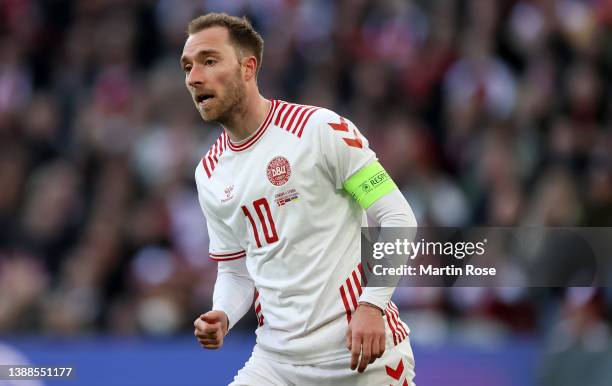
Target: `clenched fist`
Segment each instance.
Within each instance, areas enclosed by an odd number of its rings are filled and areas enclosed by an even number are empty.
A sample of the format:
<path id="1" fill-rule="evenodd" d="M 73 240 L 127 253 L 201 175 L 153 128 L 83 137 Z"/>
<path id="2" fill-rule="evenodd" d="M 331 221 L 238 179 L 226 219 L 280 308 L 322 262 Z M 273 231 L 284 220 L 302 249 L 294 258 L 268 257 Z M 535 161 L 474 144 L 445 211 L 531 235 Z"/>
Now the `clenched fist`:
<path id="1" fill-rule="evenodd" d="M 222 311 L 217 311 L 213 310 L 199 316 L 194 322 L 195 329 L 194 334 L 203 348 L 210 349 L 217 349 L 222 347 L 224 338 L 228 330 L 228 316 Z"/>

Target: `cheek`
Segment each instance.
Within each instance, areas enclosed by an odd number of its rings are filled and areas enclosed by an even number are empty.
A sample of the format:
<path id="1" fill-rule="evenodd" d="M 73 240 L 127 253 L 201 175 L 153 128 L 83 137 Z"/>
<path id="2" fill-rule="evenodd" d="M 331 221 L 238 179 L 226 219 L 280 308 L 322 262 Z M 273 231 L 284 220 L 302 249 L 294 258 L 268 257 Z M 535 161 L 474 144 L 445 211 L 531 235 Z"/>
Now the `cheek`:
<path id="1" fill-rule="evenodd" d="M 232 82 L 233 80 L 233 73 L 224 69 L 225 70 L 219 70 L 215 72 L 215 74 L 214 78 L 220 85 L 224 86 Z"/>

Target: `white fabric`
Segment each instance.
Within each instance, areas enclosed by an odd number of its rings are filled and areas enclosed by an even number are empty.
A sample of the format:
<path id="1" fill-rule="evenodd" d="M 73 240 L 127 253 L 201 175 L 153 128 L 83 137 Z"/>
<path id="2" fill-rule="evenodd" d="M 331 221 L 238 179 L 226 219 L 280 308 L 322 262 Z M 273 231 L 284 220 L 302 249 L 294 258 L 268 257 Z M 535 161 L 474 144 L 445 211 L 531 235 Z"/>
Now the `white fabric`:
<path id="1" fill-rule="evenodd" d="M 374 220 L 376 224 L 382 227 L 411 228 L 416 228 L 417 224 L 416 218 L 410 206 L 403 195 L 399 190 L 394 190 L 379 199 L 368 208 L 366 212 L 369 217 Z M 360 297 L 360 301 L 367 302 L 377 306 L 385 311 L 395 289 L 394 287 L 366 287 Z"/>
<path id="2" fill-rule="evenodd" d="M 223 311 L 227 314 L 229 322 L 228 331 L 243 317 L 250 308 L 253 302 L 254 290 L 254 284 L 247 270 L 244 258 L 233 260 L 219 262 L 213 297 L 213 310 L 219 310 Z"/>
<path id="3" fill-rule="evenodd" d="M 255 385 L 278 386 L 294 385 L 301 386 L 360 386 L 381 385 L 414 386 L 415 366 L 414 358 L 409 339 L 405 339 L 403 342 L 385 352 L 382 357 L 377 359 L 362 373 L 350 369 L 350 358 L 343 358 L 318 365 L 297 365 L 282 363 L 252 355 L 243 368 L 238 372 L 230 386 L 250 386 Z M 387 373 L 387 367 L 391 370 Z"/>
<path id="4" fill-rule="evenodd" d="M 233 326 L 245 312 L 248 288 L 241 261 L 259 293 L 259 325 L 254 353 L 285 363 L 315 364 L 350 356 L 344 344 L 348 321 L 357 304 L 362 284 L 358 266 L 360 262 L 360 230 L 364 211 L 342 188 L 342 183 L 363 167 L 376 160 L 376 156 L 351 122 L 326 109 L 288 104 L 280 101 L 273 101 L 269 116 L 253 137 L 242 145 L 232 145 L 224 133 L 195 170 L 200 203 L 207 220 L 210 237 L 210 254 L 215 260 L 236 261 L 234 265 L 219 264 L 220 273 L 214 296 L 214 308 L 226 311 Z M 394 311 L 388 311 L 387 349 L 404 340 L 409 330 Z M 269 176 L 268 166 L 277 156 L 288 160 L 291 172 L 278 170 L 276 174 L 289 175 L 288 181 L 275 186 Z M 282 202 L 278 200 L 296 195 L 298 199 Z M 390 217 L 381 209 L 381 218 Z"/>

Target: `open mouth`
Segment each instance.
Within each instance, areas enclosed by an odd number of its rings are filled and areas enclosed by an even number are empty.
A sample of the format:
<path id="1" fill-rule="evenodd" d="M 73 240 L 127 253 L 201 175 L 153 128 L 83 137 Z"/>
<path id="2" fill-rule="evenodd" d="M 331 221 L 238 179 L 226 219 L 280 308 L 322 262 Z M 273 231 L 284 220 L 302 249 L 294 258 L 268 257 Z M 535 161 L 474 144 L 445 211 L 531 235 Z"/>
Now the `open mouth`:
<path id="1" fill-rule="evenodd" d="M 204 106 L 206 106 L 214 97 L 214 95 L 210 93 L 203 93 L 196 96 L 196 100 L 197 104 Z"/>

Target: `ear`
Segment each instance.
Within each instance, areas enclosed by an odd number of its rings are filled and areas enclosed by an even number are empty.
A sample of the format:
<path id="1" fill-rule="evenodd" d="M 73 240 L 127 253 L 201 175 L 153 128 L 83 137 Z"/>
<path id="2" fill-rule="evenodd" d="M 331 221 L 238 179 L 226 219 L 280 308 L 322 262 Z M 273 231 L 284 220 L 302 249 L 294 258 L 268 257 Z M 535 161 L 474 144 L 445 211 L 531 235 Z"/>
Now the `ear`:
<path id="1" fill-rule="evenodd" d="M 242 59 L 242 63 L 244 71 L 244 75 L 245 81 L 248 81 L 256 77 L 257 67 L 257 61 L 255 57 L 253 56 L 246 56 Z"/>

